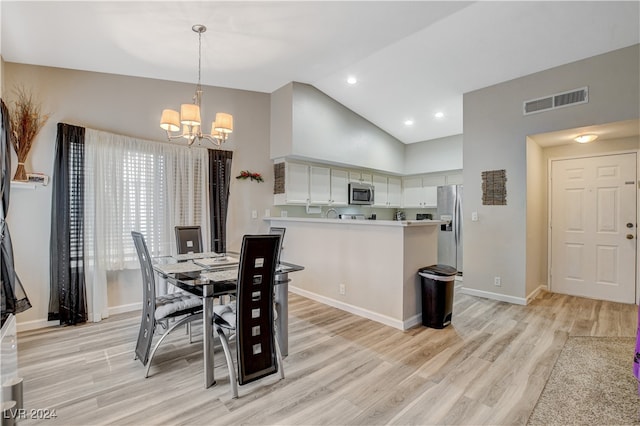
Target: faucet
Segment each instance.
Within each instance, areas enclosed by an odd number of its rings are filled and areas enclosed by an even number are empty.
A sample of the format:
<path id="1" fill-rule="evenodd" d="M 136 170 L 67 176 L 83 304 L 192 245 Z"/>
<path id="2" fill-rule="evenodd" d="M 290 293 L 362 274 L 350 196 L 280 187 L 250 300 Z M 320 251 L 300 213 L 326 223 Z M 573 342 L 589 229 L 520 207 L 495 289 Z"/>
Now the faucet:
<path id="1" fill-rule="evenodd" d="M 334 213 L 335 215 L 334 219 L 338 218 L 338 214 L 336 210 L 337 209 L 331 208 L 327 210 L 326 214 L 326 218 L 328 219 L 330 218 L 329 215 L 330 213 Z"/>

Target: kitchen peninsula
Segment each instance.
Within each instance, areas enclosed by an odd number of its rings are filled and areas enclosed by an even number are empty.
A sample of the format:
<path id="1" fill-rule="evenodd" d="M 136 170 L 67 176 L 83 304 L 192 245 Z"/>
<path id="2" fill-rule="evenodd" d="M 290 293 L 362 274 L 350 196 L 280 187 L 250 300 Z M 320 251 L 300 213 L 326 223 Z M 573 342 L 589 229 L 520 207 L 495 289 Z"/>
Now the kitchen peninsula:
<path id="1" fill-rule="evenodd" d="M 298 273 L 295 282 L 289 289 L 295 293 L 399 329 L 408 329 L 421 322 L 421 292 L 420 281 L 417 271 L 422 267 L 435 264 L 437 260 L 437 244 L 440 220 L 402 221 L 380 220 L 350 220 L 315 218 L 268 217 L 264 219 L 270 226 L 287 228 L 281 256 L 284 261 L 305 265 L 305 270 Z"/>

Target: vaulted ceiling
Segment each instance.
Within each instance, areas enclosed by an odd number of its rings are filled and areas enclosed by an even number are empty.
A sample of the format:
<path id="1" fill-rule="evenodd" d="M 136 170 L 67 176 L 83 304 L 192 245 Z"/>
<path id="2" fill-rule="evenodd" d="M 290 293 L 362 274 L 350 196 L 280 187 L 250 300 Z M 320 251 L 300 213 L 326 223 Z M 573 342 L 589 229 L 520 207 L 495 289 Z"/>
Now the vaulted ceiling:
<path id="1" fill-rule="evenodd" d="M 404 142 L 413 143 L 462 133 L 462 101 L 464 93 L 640 42 L 640 5 L 638 1 L 619 2 L 567 1 L 514 2 L 374 1 L 336 2 L 204 1 L 199 2 L 7 1 L 0 2 L 1 24 L 0 52 L 5 61 L 185 82 L 197 82 L 198 40 L 191 26 L 203 23 L 209 30 L 203 35 L 202 84 L 270 93 L 291 81 L 309 83 Z M 357 78 L 356 85 L 345 82 L 350 75 Z"/>

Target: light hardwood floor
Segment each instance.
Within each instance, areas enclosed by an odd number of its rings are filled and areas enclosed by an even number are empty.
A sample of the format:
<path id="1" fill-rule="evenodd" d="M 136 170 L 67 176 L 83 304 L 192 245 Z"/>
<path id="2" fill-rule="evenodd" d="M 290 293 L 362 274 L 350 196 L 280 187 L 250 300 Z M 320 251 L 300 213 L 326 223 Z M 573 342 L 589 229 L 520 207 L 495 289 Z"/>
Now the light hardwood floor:
<path id="1" fill-rule="evenodd" d="M 23 332 L 19 334 L 19 364 L 24 383 L 25 409 L 54 409 L 58 418 L 39 422 L 46 425 L 153 424 L 277 424 L 281 425 L 360 424 L 525 424 L 531 413 L 567 337 L 571 335 L 635 336 L 637 307 L 548 293 L 543 293 L 527 307 L 456 294 L 452 325 L 442 330 L 418 327 L 402 332 L 290 293 L 290 353 L 284 362 L 286 379 L 278 382 L 277 375 L 240 388 L 240 399 L 230 399 L 227 371 L 221 350 L 216 351 L 216 387 L 203 389 L 201 342 L 189 345 L 181 331 L 169 337 L 153 362 L 150 378 L 144 379 L 144 367 L 132 357 L 139 324 L 139 313 L 117 315 L 100 323 Z M 634 347 L 629 347 L 630 371 Z M 32 418 L 20 424 L 37 424 Z"/>

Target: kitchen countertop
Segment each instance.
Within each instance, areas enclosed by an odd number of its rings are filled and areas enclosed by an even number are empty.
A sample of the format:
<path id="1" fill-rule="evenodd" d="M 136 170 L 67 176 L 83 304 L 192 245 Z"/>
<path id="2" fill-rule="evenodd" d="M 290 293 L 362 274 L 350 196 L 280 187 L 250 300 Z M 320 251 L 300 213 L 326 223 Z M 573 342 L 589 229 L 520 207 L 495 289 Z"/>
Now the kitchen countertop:
<path id="1" fill-rule="evenodd" d="M 268 221 L 293 222 L 322 223 L 329 224 L 373 226 L 415 227 L 418 226 L 433 226 L 442 224 L 447 222 L 439 220 L 407 220 L 403 221 L 385 220 L 368 220 L 346 219 L 309 218 L 295 217 L 266 217 L 262 220 Z"/>

